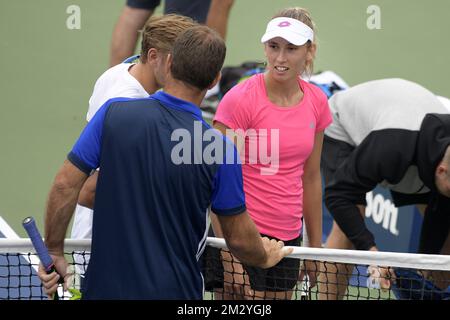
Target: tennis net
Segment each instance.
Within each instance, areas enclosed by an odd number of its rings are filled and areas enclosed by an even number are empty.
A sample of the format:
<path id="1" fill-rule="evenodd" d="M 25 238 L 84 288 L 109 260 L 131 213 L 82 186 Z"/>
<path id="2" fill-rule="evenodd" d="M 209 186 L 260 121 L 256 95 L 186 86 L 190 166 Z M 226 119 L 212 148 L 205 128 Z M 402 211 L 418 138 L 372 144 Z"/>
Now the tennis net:
<path id="1" fill-rule="evenodd" d="M 39 260 L 35 252 L 33 245 L 29 239 L 0 239 L 0 300 L 46 300 L 47 297 L 43 290 L 41 282 L 37 275 Z M 60 287 L 59 294 L 61 299 L 67 299 L 76 298 L 80 287 L 80 275 L 84 273 L 89 258 L 90 240 L 66 240 L 65 243 L 66 258 L 70 265 L 70 272 L 74 273 L 71 283 L 70 291 L 64 291 Z"/>
<path id="2" fill-rule="evenodd" d="M 205 275 L 206 287 L 211 293 L 209 297 L 219 299 L 260 299 L 335 300 L 339 299 L 354 300 L 439 300 L 450 299 L 450 256 L 384 252 L 376 252 L 349 250 L 326 249 L 295 247 L 293 252 L 289 257 L 292 263 L 286 263 L 284 268 L 275 269 L 272 273 L 265 274 L 256 272 L 251 268 L 246 268 L 230 255 L 226 248 L 224 239 L 209 238 L 205 255 Z M 316 278 L 316 285 L 311 288 L 308 278 L 299 277 L 298 267 L 302 270 L 308 269 Z"/>
<path id="3" fill-rule="evenodd" d="M 265 274 L 252 268 L 244 267 L 229 253 L 223 239 L 208 238 L 207 245 L 201 261 L 205 280 L 205 299 L 278 299 L 301 300 L 316 299 L 387 300 L 396 299 L 439 300 L 450 299 L 450 256 L 343 250 L 296 247 L 283 268 L 276 269 L 274 273 Z M 39 261 L 29 239 L 0 239 L 0 299 L 47 299 L 37 275 L 37 268 Z M 66 256 L 75 275 L 72 279 L 71 292 L 60 292 L 60 296 L 64 299 L 76 298 L 81 282 L 80 275 L 84 273 L 89 258 L 90 240 L 73 240 L 67 239 L 65 243 Z M 309 277 L 299 278 L 298 267 L 302 270 L 308 269 L 310 275 L 316 271 L 317 284 L 312 288 Z M 390 277 L 390 288 L 385 290 L 380 287 L 383 283 L 377 273 L 381 268 L 386 271 L 386 276 Z M 373 271 L 372 276 L 367 270 Z"/>

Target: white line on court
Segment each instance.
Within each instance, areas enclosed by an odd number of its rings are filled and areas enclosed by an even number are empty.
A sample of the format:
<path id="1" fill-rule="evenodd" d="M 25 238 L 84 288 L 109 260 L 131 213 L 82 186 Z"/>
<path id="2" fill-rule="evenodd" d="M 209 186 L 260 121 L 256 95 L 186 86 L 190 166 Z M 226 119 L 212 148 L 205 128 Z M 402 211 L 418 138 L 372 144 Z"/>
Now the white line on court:
<path id="1" fill-rule="evenodd" d="M 14 231 L 4 219 L 0 216 L 0 232 L 8 239 L 20 239 L 19 235 Z M 26 254 L 22 254 L 22 256 L 26 261 L 32 265 L 33 268 L 37 273 L 39 261 L 38 257 L 34 255 L 30 256 Z"/>

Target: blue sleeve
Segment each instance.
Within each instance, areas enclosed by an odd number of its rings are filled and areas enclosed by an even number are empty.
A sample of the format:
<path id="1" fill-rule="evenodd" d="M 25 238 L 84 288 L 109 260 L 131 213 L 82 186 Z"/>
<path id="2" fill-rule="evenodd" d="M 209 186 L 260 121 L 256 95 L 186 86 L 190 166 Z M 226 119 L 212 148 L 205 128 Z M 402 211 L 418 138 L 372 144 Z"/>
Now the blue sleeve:
<path id="1" fill-rule="evenodd" d="M 89 123 L 86 126 L 67 157 L 69 161 L 85 173 L 89 175 L 92 170 L 99 167 L 103 126 L 105 117 L 110 105 L 115 99 L 111 99 L 106 102 L 96 113 Z"/>
<path id="2" fill-rule="evenodd" d="M 211 201 L 211 208 L 213 212 L 219 215 L 234 215 L 242 213 L 246 210 L 245 201 L 245 196 L 243 188 L 243 181 L 241 164 L 237 150 L 233 143 L 226 138 L 226 150 L 224 163 L 220 164 L 213 181 L 213 191 Z"/>

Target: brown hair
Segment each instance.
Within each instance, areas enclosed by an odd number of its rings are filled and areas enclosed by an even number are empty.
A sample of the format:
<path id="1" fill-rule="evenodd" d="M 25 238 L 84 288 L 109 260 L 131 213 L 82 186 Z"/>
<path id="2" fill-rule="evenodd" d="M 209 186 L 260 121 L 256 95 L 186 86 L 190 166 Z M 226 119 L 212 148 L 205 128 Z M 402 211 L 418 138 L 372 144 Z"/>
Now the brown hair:
<path id="1" fill-rule="evenodd" d="M 220 35 L 215 31 L 205 26 L 197 26 L 186 30 L 179 36 L 174 45 L 172 51 L 173 58 L 170 70 L 173 77 L 178 80 L 202 90 L 207 89 L 213 82 L 222 68 L 226 52 L 226 47 L 224 42 Z"/>
<path id="2" fill-rule="evenodd" d="M 308 10 L 300 7 L 293 7 L 291 8 L 287 8 L 280 11 L 275 15 L 271 18 L 283 17 L 292 18 L 300 21 L 308 26 L 313 30 L 314 34 L 314 42 L 313 40 L 314 45 L 317 45 L 316 38 L 316 34 L 315 25 L 312 20 L 311 15 Z M 315 56 L 313 56 L 312 59 L 307 60 L 306 63 L 305 70 L 308 75 L 312 75 L 313 73 L 314 62 Z M 312 42 L 308 41 L 307 45 L 310 47 Z"/>
<path id="3" fill-rule="evenodd" d="M 141 52 L 140 59 L 144 64 L 147 60 L 147 52 L 152 48 L 168 52 L 170 51 L 177 37 L 184 31 L 189 28 L 198 25 L 191 18 L 175 14 L 167 14 L 169 15 L 157 16 L 152 16 L 146 23 L 142 31 Z"/>

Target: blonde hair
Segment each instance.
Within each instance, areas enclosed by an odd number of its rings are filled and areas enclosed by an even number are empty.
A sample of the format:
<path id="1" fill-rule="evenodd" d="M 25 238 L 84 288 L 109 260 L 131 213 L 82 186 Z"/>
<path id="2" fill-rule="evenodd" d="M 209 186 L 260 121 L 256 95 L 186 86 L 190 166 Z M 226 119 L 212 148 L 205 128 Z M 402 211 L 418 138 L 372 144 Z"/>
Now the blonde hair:
<path id="1" fill-rule="evenodd" d="M 168 14 L 161 16 L 152 16 L 146 23 L 142 31 L 141 53 L 140 58 L 141 62 L 145 63 L 147 60 L 147 52 L 152 48 L 163 51 L 169 52 L 171 49 L 177 37 L 184 31 L 194 26 L 198 25 L 195 21 L 188 17 L 175 14 Z"/>
<path id="2" fill-rule="evenodd" d="M 314 33 L 314 39 L 313 44 L 317 47 L 316 36 L 316 30 L 314 22 L 312 20 L 311 15 L 308 10 L 300 7 L 293 7 L 289 8 L 286 8 L 280 11 L 272 17 L 272 19 L 280 17 L 284 17 L 296 19 L 310 27 Z M 305 72 L 310 77 L 313 73 L 315 56 L 313 51 L 312 59 L 309 59 L 306 61 Z M 307 44 L 308 46 L 308 50 L 310 50 L 311 44 L 309 40 Z"/>

